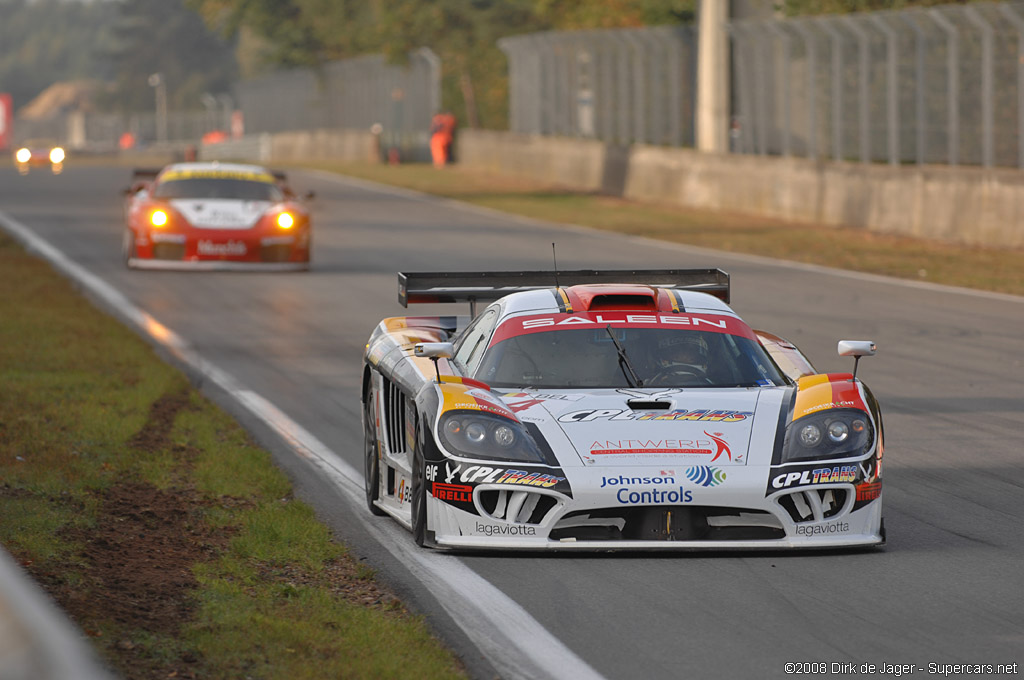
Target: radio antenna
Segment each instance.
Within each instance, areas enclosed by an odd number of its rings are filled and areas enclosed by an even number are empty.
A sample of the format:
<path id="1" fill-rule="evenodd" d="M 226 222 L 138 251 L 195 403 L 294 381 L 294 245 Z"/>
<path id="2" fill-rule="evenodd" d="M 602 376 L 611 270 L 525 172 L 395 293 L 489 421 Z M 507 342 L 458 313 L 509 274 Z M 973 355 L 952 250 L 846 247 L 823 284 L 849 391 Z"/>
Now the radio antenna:
<path id="1" fill-rule="evenodd" d="M 554 273 L 556 288 L 560 287 L 558 280 L 558 273 L 557 256 L 556 251 L 555 242 L 552 242 L 552 250 L 554 266 Z"/>

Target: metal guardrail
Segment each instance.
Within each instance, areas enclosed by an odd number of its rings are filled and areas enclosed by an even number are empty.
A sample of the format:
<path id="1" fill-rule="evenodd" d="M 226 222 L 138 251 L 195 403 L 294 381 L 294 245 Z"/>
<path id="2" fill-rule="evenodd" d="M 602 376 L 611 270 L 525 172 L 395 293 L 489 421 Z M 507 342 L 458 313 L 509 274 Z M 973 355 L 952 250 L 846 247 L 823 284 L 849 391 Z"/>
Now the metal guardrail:
<path id="1" fill-rule="evenodd" d="M 80 632 L 76 630 L 67 618 L 39 587 L 21 570 L 4 550 L 0 548 L 0 680 L 113 680 L 114 676 L 100 665 Z"/>

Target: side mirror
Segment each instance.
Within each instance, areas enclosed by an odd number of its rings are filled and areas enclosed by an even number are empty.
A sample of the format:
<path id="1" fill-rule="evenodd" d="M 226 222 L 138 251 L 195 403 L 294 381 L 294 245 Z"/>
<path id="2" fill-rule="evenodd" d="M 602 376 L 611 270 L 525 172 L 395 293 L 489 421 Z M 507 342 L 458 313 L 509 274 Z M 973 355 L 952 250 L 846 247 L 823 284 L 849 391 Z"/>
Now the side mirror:
<path id="1" fill-rule="evenodd" d="M 873 341 L 861 341 L 843 340 L 838 342 L 838 354 L 841 356 L 852 356 L 856 357 L 867 356 L 875 356 L 877 348 Z"/>
<path id="2" fill-rule="evenodd" d="M 862 341 L 844 340 L 838 342 L 838 354 L 841 356 L 853 356 L 855 360 L 853 375 L 855 380 L 860 358 L 864 356 L 875 356 L 877 348 L 873 341 Z"/>
<path id="3" fill-rule="evenodd" d="M 454 355 L 454 347 L 453 343 L 445 342 L 435 342 L 433 343 L 417 343 L 414 347 L 414 354 L 418 357 L 424 357 L 433 359 L 444 358 L 451 359 Z"/>
<path id="4" fill-rule="evenodd" d="M 434 343 L 417 343 L 414 347 L 414 355 L 418 357 L 426 357 L 431 359 L 434 363 L 435 371 L 438 383 L 440 383 L 441 379 L 437 361 L 441 358 L 451 359 L 454 355 L 454 347 L 453 343 L 447 342 L 436 342 Z"/>

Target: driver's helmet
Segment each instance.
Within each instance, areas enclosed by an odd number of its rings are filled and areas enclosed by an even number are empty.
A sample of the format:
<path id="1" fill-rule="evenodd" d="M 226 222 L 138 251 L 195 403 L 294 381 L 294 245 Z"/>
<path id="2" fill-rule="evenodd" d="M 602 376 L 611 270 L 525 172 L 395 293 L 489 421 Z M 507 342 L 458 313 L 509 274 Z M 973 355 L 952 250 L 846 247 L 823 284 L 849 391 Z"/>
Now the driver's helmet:
<path id="1" fill-rule="evenodd" d="M 658 362 L 662 368 L 687 367 L 706 373 L 708 366 L 708 347 L 706 341 L 698 335 L 687 333 L 673 333 L 672 336 L 661 340 L 658 345 Z"/>

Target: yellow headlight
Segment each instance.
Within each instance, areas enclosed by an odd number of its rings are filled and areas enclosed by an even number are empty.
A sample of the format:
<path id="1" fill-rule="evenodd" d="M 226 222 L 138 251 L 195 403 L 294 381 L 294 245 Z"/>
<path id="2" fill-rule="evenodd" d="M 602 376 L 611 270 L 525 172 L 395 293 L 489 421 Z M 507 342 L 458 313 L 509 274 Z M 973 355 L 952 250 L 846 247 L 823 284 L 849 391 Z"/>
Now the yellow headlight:
<path id="1" fill-rule="evenodd" d="M 278 226 L 284 229 L 290 229 L 294 224 L 294 219 L 288 212 L 283 212 L 278 216 L 277 221 Z"/>
<path id="2" fill-rule="evenodd" d="M 27 163 L 31 158 L 31 151 L 27 148 L 21 148 L 16 151 L 15 157 L 18 162 L 23 163 Z"/>
<path id="3" fill-rule="evenodd" d="M 49 157 L 50 161 L 55 164 L 62 163 L 65 158 L 65 152 L 63 148 L 59 147 L 54 147 L 50 152 Z"/>
<path id="4" fill-rule="evenodd" d="M 151 216 L 150 220 L 153 225 L 159 227 L 166 225 L 168 221 L 168 216 L 166 212 L 162 210 L 154 210 Z"/>

